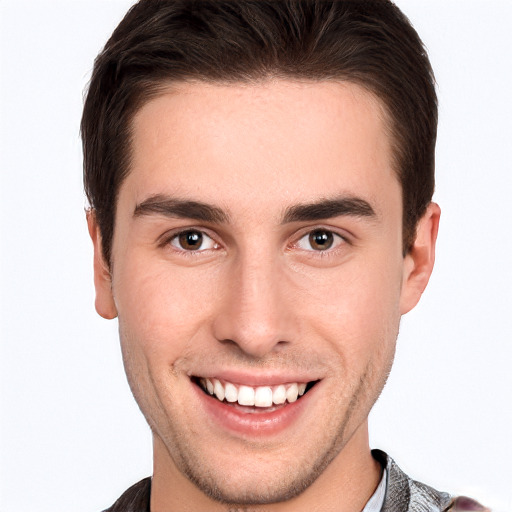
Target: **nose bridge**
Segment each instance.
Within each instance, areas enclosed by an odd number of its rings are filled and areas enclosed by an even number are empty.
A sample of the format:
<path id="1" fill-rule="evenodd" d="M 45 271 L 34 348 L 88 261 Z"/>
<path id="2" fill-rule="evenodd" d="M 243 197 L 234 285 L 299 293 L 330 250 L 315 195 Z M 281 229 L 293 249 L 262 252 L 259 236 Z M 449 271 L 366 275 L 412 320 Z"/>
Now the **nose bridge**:
<path id="1" fill-rule="evenodd" d="M 218 313 L 215 323 L 215 336 L 220 341 L 228 340 L 235 343 L 246 353 L 258 357 L 262 356 L 271 351 L 278 344 L 286 341 L 285 325 L 287 321 L 287 314 L 285 305 L 281 299 L 281 289 L 282 284 L 280 264 L 278 257 L 272 257 L 259 251 L 255 253 L 246 252 L 238 257 L 231 267 L 230 284 L 219 307 Z"/>

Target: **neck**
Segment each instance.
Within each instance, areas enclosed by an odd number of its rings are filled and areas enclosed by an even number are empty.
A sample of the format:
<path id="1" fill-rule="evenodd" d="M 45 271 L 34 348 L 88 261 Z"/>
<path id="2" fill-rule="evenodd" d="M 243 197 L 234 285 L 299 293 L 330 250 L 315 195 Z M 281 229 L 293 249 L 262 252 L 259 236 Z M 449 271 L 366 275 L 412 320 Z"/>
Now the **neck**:
<path id="1" fill-rule="evenodd" d="M 200 512 L 206 510 L 210 512 L 307 512 L 314 510 L 345 512 L 360 512 L 379 484 L 382 469 L 379 463 L 373 459 L 369 446 L 367 420 L 357 430 L 339 453 L 315 481 L 302 493 L 288 501 L 263 505 L 239 506 L 235 504 L 227 505 L 213 500 L 196 487 L 186 476 L 182 474 L 170 456 L 163 442 L 156 434 L 153 439 L 154 451 L 154 470 L 151 494 L 151 512 Z"/>

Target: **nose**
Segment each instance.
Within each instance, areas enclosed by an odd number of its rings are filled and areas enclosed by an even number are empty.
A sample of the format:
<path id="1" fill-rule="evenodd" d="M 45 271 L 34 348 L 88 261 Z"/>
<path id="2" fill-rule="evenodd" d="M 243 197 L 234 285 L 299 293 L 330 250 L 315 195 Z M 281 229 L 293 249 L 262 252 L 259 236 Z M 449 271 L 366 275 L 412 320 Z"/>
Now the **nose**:
<path id="1" fill-rule="evenodd" d="M 273 351 L 279 345 L 284 345 L 290 341 L 290 333 L 291 319 L 284 293 L 285 281 L 276 259 L 250 257 L 248 256 L 233 264 L 229 276 L 219 298 L 217 314 L 213 324 L 215 338 L 220 342 L 236 345 L 246 354 L 256 358 L 261 358 Z"/>

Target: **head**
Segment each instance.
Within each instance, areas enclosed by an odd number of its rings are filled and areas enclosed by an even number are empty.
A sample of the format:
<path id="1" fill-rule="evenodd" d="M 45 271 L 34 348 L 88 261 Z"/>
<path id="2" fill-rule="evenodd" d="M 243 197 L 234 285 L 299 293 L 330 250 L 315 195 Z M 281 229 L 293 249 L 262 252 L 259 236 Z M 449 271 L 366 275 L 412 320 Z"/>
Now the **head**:
<path id="1" fill-rule="evenodd" d="M 210 2 L 140 1 L 125 17 L 96 61 L 83 116 L 86 191 L 92 206 L 88 224 L 95 246 L 95 273 L 98 313 L 107 318 L 118 316 L 124 361 L 131 388 L 154 434 L 155 491 L 163 474 L 195 498 L 238 504 L 275 504 L 305 495 L 314 484 L 330 494 L 334 478 L 364 474 L 364 455 L 368 450 L 366 417 L 383 387 L 391 367 L 400 318 L 417 303 L 432 269 L 439 210 L 432 203 L 436 110 L 432 73 L 419 38 L 399 10 L 388 2 L 322 1 Z M 203 509 L 213 510 L 212 502 L 203 502 Z"/>

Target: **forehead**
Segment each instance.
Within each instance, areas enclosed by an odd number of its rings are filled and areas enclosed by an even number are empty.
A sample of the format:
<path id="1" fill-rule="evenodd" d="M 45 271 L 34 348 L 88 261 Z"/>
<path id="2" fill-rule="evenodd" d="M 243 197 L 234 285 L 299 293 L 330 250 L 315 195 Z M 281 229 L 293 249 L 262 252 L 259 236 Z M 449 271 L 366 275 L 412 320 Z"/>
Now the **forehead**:
<path id="1" fill-rule="evenodd" d="M 211 202 L 212 197 L 227 210 L 243 196 L 246 207 L 265 208 L 287 200 L 291 203 L 314 200 L 333 194 L 354 194 L 371 199 L 382 194 L 386 185 L 398 186 L 392 166 L 391 150 L 384 109 L 379 100 L 359 86 L 349 83 L 275 80 L 252 84 L 217 85 L 209 83 L 181 83 L 172 85 L 162 94 L 146 103 L 134 117 L 133 127 L 131 171 L 120 192 L 136 203 L 153 194 L 184 195 Z"/>

